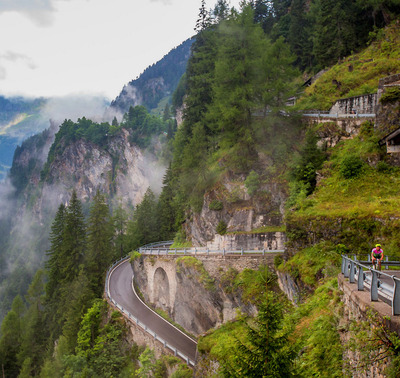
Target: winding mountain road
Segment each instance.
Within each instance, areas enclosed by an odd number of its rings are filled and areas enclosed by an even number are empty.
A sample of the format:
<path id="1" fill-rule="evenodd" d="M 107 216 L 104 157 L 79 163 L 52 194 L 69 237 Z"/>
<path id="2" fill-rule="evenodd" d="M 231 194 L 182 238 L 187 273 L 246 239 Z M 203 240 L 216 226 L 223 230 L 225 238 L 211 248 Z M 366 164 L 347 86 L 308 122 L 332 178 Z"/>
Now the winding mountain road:
<path id="1" fill-rule="evenodd" d="M 149 328 L 169 344 L 194 361 L 196 360 L 196 355 L 197 343 L 178 329 L 157 314 L 144 304 L 135 292 L 132 284 L 133 274 L 132 268 L 128 258 L 115 266 L 111 271 L 109 275 L 108 286 L 108 290 L 112 299 Z"/>

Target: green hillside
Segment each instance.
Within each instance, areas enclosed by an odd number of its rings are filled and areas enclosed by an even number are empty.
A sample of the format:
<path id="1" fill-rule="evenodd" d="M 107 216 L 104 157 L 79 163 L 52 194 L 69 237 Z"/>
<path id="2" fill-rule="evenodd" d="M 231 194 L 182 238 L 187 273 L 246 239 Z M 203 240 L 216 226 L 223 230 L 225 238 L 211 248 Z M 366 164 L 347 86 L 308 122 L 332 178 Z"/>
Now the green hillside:
<path id="1" fill-rule="evenodd" d="M 296 104 L 296 108 L 301 109 L 306 109 L 329 110 L 336 100 L 343 98 L 367 94 L 376 93 L 379 79 L 400 72 L 400 25 L 397 23 L 393 23 L 386 28 L 370 34 L 371 41 L 369 46 L 365 49 L 356 54 L 348 56 L 332 67 L 310 86 L 299 99 Z"/>

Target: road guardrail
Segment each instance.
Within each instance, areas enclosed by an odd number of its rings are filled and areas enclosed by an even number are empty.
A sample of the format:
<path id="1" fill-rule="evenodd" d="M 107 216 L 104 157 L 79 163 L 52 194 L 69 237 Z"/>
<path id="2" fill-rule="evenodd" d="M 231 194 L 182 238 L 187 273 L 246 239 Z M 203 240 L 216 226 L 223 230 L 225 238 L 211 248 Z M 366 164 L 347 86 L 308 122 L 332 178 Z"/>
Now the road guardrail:
<path id="1" fill-rule="evenodd" d="M 380 295 L 391 303 L 392 315 L 400 315 L 400 278 L 372 268 L 370 265 L 373 263 L 370 261 L 358 261 L 355 257 L 352 259 L 345 255 L 342 255 L 342 260 L 341 271 L 345 278 L 348 278 L 350 283 L 357 283 L 357 287 L 358 291 L 363 291 L 365 286 L 370 290 L 370 301 L 378 301 Z M 400 261 L 390 261 L 387 259 L 386 261 L 382 261 L 381 265 L 388 267 L 391 266 L 400 266 Z M 387 278 L 388 283 L 382 280 L 383 277 Z"/>

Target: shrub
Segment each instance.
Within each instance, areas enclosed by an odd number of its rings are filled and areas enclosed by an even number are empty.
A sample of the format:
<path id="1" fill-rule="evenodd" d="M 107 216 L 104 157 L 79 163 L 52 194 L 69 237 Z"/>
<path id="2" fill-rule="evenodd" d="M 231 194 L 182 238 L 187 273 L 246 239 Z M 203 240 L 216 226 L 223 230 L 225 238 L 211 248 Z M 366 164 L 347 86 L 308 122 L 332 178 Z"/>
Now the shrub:
<path id="1" fill-rule="evenodd" d="M 223 208 L 223 203 L 221 201 L 217 200 L 213 200 L 210 204 L 209 207 L 210 210 L 217 211 L 221 211 Z"/>
<path id="2" fill-rule="evenodd" d="M 247 190 L 248 194 L 252 197 L 258 189 L 260 185 L 259 175 L 253 170 L 252 170 L 247 177 L 244 183 Z"/>
<path id="3" fill-rule="evenodd" d="M 392 167 L 387 163 L 384 161 L 379 161 L 376 166 L 376 170 L 381 173 L 390 173 L 392 171 Z"/>
<path id="4" fill-rule="evenodd" d="M 218 224 L 216 228 L 216 232 L 221 235 L 222 235 L 226 234 L 227 230 L 227 225 L 222 219 Z"/>
<path id="5" fill-rule="evenodd" d="M 361 172 L 363 167 L 363 161 L 357 156 L 353 155 L 351 156 L 345 157 L 342 162 L 340 168 L 340 172 L 342 176 L 346 179 L 354 178 L 358 176 Z"/>
<path id="6" fill-rule="evenodd" d="M 400 100 L 400 88 L 398 87 L 393 87 L 391 88 L 387 88 L 383 94 L 382 95 L 380 99 L 381 104 L 386 104 L 395 102 Z"/>

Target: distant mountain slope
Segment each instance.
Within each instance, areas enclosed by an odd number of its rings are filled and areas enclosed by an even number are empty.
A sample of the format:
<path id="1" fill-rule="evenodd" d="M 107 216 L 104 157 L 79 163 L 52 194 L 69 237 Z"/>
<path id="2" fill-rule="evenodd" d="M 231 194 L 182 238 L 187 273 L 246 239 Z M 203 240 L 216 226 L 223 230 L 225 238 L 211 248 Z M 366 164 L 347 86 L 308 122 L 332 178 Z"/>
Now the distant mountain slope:
<path id="1" fill-rule="evenodd" d="M 172 50 L 159 61 L 149 67 L 136 79 L 129 82 L 122 90 L 115 100 L 111 104 L 110 108 L 126 114 L 130 106 L 142 105 L 146 107 L 149 111 L 157 107 L 157 106 L 162 99 L 172 94 L 186 69 L 186 65 L 190 54 L 190 49 L 194 39 L 188 39 L 180 45 Z"/>
<path id="2" fill-rule="evenodd" d="M 4 178 L 11 165 L 15 148 L 26 138 L 41 131 L 48 126 L 48 120 L 44 119 L 39 116 L 40 111 L 46 102 L 44 98 L 30 99 L 19 97 L 6 98 L 0 95 L 0 181 Z"/>

